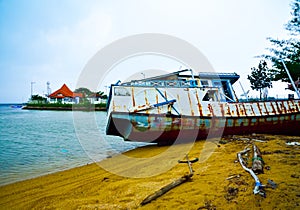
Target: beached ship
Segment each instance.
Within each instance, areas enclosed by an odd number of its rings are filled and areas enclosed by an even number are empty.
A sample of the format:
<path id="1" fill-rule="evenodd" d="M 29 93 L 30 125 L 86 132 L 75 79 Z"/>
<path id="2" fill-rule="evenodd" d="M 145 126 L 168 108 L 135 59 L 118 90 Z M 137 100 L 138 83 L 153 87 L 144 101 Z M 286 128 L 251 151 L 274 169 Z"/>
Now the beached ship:
<path id="1" fill-rule="evenodd" d="M 239 102 L 236 96 L 232 86 L 240 77 L 237 73 L 223 73 L 203 72 L 195 74 L 190 70 L 183 70 L 172 73 L 159 76 L 112 85 L 110 91 L 107 110 L 108 114 L 108 121 L 106 131 L 107 135 L 113 135 L 120 136 L 129 141 L 151 142 L 161 144 L 171 144 L 175 142 L 192 141 L 198 139 L 204 139 L 208 136 L 210 137 L 226 135 L 261 133 L 300 135 L 300 100 L 293 99 L 287 100 L 278 100 L 254 102 Z"/>

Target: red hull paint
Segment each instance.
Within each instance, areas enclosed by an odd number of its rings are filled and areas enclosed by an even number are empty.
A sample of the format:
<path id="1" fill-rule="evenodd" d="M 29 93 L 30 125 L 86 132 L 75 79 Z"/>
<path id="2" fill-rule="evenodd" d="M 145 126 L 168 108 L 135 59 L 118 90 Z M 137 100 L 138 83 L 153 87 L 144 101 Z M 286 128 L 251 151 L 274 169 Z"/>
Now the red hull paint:
<path id="1" fill-rule="evenodd" d="M 109 123 L 107 129 L 107 134 L 112 135 L 120 136 L 129 141 L 150 142 L 161 144 L 167 144 L 189 142 L 202 139 L 206 139 L 208 137 L 220 137 L 224 135 L 232 135 L 243 134 L 260 133 L 300 135 L 300 113 L 260 117 L 241 117 L 219 118 L 215 117 L 211 118 L 206 118 L 186 116 L 178 116 L 174 115 L 170 116 L 162 115 L 148 115 L 135 113 L 130 115 L 122 113 L 111 113 Z M 168 126 L 162 127 L 157 126 L 157 120 L 170 123 Z M 137 126 L 136 118 L 141 119 L 147 123 L 141 127 Z"/>

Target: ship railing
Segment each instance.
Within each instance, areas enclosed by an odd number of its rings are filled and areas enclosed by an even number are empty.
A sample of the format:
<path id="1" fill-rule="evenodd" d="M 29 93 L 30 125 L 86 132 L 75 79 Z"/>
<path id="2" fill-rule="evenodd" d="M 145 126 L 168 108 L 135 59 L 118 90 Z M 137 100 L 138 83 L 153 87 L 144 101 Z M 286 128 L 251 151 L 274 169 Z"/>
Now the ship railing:
<path id="1" fill-rule="evenodd" d="M 121 84 L 123 85 L 121 86 L 129 86 L 146 87 L 198 87 L 194 80 L 152 80 L 150 81 L 133 81 Z"/>
<path id="2" fill-rule="evenodd" d="M 126 83 L 121 84 L 124 86 L 130 86 L 147 87 L 189 87 L 191 86 L 191 82 L 189 81 L 171 80 L 153 80 L 149 81 L 133 81 Z"/>

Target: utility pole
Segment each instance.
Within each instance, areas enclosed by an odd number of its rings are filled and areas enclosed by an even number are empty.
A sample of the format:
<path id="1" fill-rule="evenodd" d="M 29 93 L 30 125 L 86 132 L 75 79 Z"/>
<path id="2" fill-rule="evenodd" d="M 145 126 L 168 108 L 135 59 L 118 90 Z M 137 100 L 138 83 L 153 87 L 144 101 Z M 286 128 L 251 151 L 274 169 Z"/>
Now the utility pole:
<path id="1" fill-rule="evenodd" d="M 49 81 L 45 84 L 47 84 L 47 98 L 51 93 L 50 82 Z"/>
<path id="2" fill-rule="evenodd" d="M 33 84 L 35 84 L 35 82 L 31 82 L 31 99 L 33 95 Z"/>

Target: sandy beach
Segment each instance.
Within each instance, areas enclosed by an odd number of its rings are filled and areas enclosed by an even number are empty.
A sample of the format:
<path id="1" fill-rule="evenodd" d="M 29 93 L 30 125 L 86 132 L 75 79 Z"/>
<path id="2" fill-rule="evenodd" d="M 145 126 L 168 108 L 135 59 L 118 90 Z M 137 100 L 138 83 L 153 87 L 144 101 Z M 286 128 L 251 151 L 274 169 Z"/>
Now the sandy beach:
<path id="1" fill-rule="evenodd" d="M 198 141 L 193 145 L 180 145 L 174 146 L 175 150 L 166 147 L 148 146 L 136 149 L 105 160 L 98 164 L 92 164 L 36 178 L 15 183 L 0 187 L 0 209 L 300 209 L 300 166 L 300 146 L 287 146 L 285 142 L 300 142 L 300 137 L 290 136 L 258 135 L 236 136 L 224 138 L 212 146 L 212 152 L 208 159 L 203 159 L 193 164 L 194 174 L 191 180 L 180 185 L 148 204 L 141 206 L 140 204 L 146 197 L 172 182 L 189 173 L 188 165 L 173 162 L 184 158 L 182 147 L 193 146 L 188 155 L 192 159 L 198 157 L 205 145 L 205 141 Z M 251 147 L 251 143 L 255 143 L 260 148 L 265 165 L 264 174 L 257 175 L 261 182 L 266 185 L 269 179 L 277 184 L 276 188 L 265 188 L 266 198 L 253 194 L 254 180 L 241 166 L 237 160 L 237 153 L 243 150 L 247 146 Z M 151 157 L 156 157 L 162 154 L 173 157 L 166 161 L 159 162 L 159 157 L 155 164 L 146 161 Z M 154 170 L 158 172 L 162 164 L 170 165 L 165 167 L 170 169 L 156 175 L 151 175 Z M 130 158 L 143 160 L 136 165 L 130 163 Z M 248 166 L 251 166 L 251 157 L 249 157 Z M 124 174 L 128 177 L 121 176 L 115 174 Z M 102 168 L 110 168 L 110 172 Z M 132 176 L 141 177 L 143 178 L 132 178 Z"/>

